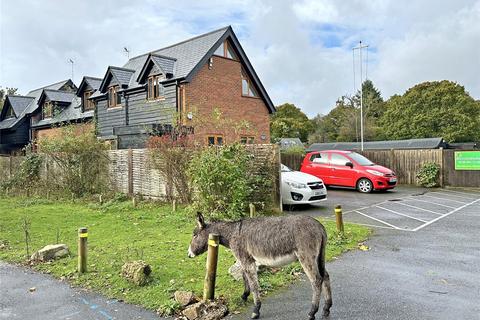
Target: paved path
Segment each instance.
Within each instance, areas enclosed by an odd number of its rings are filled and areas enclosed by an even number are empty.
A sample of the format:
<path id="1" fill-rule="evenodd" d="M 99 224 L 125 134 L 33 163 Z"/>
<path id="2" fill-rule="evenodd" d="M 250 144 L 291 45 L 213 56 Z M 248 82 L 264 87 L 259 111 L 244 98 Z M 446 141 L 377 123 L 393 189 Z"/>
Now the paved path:
<path id="1" fill-rule="evenodd" d="M 80 289 L 71 288 L 68 284 L 57 280 L 47 275 L 38 273 L 28 269 L 0 262 L 0 319 L 16 320 L 14 319 L 31 320 L 104 320 L 123 319 L 127 320 L 142 319 L 161 319 L 155 314 L 135 306 L 122 303 L 115 300 L 109 300 L 99 295 L 90 293 Z M 37 288 L 34 292 L 28 292 L 31 287 Z"/>
<path id="2" fill-rule="evenodd" d="M 480 320 L 480 202 L 476 201 L 414 232 L 385 228 L 376 228 L 374 236 L 366 243 L 372 248 L 369 252 L 356 251 L 345 254 L 339 260 L 326 264 L 331 276 L 334 304 L 331 310 L 330 319 L 349 319 L 382 320 L 386 319 L 457 320 Z M 311 297 L 311 288 L 309 282 L 302 282 L 272 297 L 264 299 L 262 306 L 262 320 L 305 319 L 309 308 Z M 251 310 L 232 319 L 246 319 Z M 345 197 L 349 197 L 348 191 L 335 191 L 347 193 Z M 473 198 L 479 198 L 478 194 L 473 194 Z M 309 215 L 316 210 L 308 210 Z M 473 201 L 465 199 L 469 203 Z"/>

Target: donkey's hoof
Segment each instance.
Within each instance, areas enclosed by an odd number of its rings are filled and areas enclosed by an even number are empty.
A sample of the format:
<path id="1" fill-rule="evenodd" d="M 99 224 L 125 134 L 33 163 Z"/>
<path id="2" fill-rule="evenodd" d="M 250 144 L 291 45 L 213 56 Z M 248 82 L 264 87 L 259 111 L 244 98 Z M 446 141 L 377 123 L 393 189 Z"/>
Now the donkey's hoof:
<path id="1" fill-rule="evenodd" d="M 256 312 L 252 313 L 251 318 L 252 319 L 257 319 L 261 316 L 260 315 L 259 313 L 254 313 Z"/>
<path id="2" fill-rule="evenodd" d="M 324 310 L 323 313 L 323 318 L 328 318 L 330 314 L 330 311 L 328 310 Z"/>
<path id="3" fill-rule="evenodd" d="M 248 299 L 249 294 L 243 293 L 241 296 L 241 298 L 245 303 Z"/>

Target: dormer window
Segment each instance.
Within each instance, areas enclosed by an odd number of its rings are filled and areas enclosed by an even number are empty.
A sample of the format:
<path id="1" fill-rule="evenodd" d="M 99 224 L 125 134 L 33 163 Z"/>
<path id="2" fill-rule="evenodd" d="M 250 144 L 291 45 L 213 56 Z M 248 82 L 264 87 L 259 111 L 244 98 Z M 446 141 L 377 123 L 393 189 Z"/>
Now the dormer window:
<path id="1" fill-rule="evenodd" d="M 164 87 L 161 83 L 161 81 L 164 77 L 160 75 L 156 75 L 148 77 L 147 94 L 147 99 L 150 100 L 161 100 L 165 99 L 164 91 Z"/>
<path id="2" fill-rule="evenodd" d="M 119 87 L 120 86 L 116 85 L 108 88 L 108 107 L 111 108 L 117 107 L 121 106 L 121 96 L 119 92 L 118 93 Z"/>
<path id="3" fill-rule="evenodd" d="M 243 68 L 241 73 L 242 77 L 242 94 L 243 96 L 254 97 L 258 97 L 258 95 L 253 85 L 253 84 Z"/>
<path id="4" fill-rule="evenodd" d="M 42 107 L 42 119 L 47 119 L 52 118 L 53 114 L 53 103 L 50 101 L 45 101 Z"/>
<path id="5" fill-rule="evenodd" d="M 12 107 L 9 107 L 6 113 L 5 119 L 14 118 L 16 117 L 14 111 Z"/>
<path id="6" fill-rule="evenodd" d="M 86 111 L 94 110 L 95 106 L 94 102 L 91 100 L 89 100 L 90 97 L 93 93 L 93 91 L 85 91 L 83 95 L 83 110 Z"/>
<path id="7" fill-rule="evenodd" d="M 238 60 L 238 59 L 233 48 L 227 40 L 225 40 L 217 49 L 214 53 L 215 55 L 224 57 L 230 59 L 234 60 Z"/>

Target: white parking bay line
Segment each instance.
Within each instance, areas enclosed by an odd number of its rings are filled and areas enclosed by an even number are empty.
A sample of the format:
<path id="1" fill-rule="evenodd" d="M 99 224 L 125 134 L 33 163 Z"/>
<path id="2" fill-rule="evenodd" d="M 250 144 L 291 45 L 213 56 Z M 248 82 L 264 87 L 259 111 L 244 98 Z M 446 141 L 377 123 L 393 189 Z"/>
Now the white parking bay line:
<path id="1" fill-rule="evenodd" d="M 436 205 L 441 206 L 452 209 L 454 209 L 457 207 L 453 207 L 448 205 L 441 204 L 434 202 L 418 199 L 417 197 L 416 197 L 411 196 L 406 198 L 410 198 L 413 201 L 418 201 L 432 204 Z"/>
<path id="2" fill-rule="evenodd" d="M 480 196 L 480 193 L 474 192 L 473 193 L 461 192 L 448 189 L 449 190 L 445 190 L 442 192 L 449 192 L 453 193 L 466 195 L 471 196 Z"/>
<path id="3" fill-rule="evenodd" d="M 445 194 L 451 197 L 454 197 L 469 200 L 471 201 L 476 199 L 476 197 L 467 197 L 458 195 L 443 191 L 436 191 L 434 192 L 428 192 L 431 194 L 436 194 L 445 195 Z"/>
<path id="4" fill-rule="evenodd" d="M 431 213 L 438 215 L 442 215 L 444 214 L 440 213 L 430 210 L 415 206 L 400 202 L 396 202 L 396 204 L 397 204 L 409 207 L 423 211 Z"/>
<path id="5" fill-rule="evenodd" d="M 449 199 L 444 197 L 443 198 L 441 197 L 430 196 L 430 195 L 425 194 L 422 196 L 435 199 L 448 201 L 457 203 L 462 204 L 469 203 L 467 202 L 461 201 Z"/>
<path id="6" fill-rule="evenodd" d="M 355 212 L 364 216 L 371 219 L 386 225 L 394 229 L 399 230 L 406 230 L 404 229 L 400 228 L 386 222 L 382 220 L 378 219 L 374 217 L 372 217 L 359 211 L 355 210 Z"/>
<path id="7" fill-rule="evenodd" d="M 427 221 L 425 220 L 410 216 L 410 215 L 405 214 L 386 208 L 382 207 L 377 205 L 376 207 L 381 209 L 384 210 L 388 211 L 395 214 L 406 217 L 412 219 L 422 222 L 426 223 Z"/>
<path id="8" fill-rule="evenodd" d="M 471 205 L 475 203 L 480 201 L 480 198 L 469 203 L 462 205 L 464 206 L 459 207 L 444 215 L 438 217 L 412 230 L 413 231 L 417 231 L 437 221 L 454 213 L 465 208 L 466 207 Z"/>

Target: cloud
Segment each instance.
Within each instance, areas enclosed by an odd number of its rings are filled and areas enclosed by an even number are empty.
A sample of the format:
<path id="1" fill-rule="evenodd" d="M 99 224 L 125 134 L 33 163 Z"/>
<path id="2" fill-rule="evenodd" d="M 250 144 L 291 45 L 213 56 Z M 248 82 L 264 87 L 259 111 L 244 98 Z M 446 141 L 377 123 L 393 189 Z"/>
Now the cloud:
<path id="1" fill-rule="evenodd" d="M 480 98 L 480 48 L 480 1 L 462 0 L 453 1 L 441 0 L 412 1 L 407 5 L 403 2 L 385 0 L 365 1 L 306 0 L 298 2 L 268 0 L 200 1 L 113 1 L 27 1 L 1 0 L 0 5 L 0 86 L 18 87 L 21 93 L 71 76 L 69 57 L 75 61 L 75 79 L 78 84 L 81 75 L 102 76 L 108 65 L 123 65 L 127 59 L 122 47 L 130 48 L 131 56 L 147 52 L 226 25 L 231 24 L 275 104 L 291 102 L 302 108 L 309 116 L 330 111 L 339 96 L 353 93 L 352 47 L 362 40 L 370 45 L 369 58 L 369 77 L 386 97 L 401 92 L 421 81 L 448 79 L 460 82 L 476 98 Z"/>

